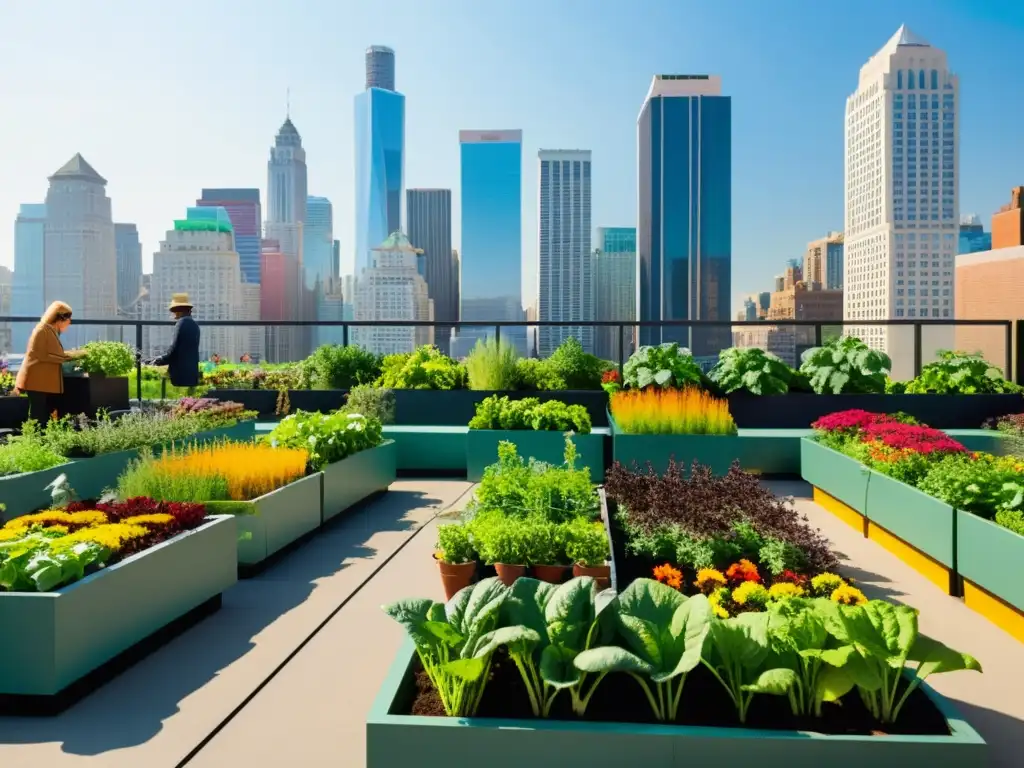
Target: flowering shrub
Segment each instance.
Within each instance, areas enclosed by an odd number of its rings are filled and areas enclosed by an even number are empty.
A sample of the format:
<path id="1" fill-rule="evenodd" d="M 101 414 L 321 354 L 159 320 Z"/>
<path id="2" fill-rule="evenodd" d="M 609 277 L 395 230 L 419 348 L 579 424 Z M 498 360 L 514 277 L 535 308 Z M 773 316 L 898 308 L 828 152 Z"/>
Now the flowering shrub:
<path id="1" fill-rule="evenodd" d="M 728 403 L 696 388 L 691 387 L 680 390 L 668 390 L 656 388 L 623 391 L 610 395 L 610 410 L 618 428 L 628 434 L 678 434 L 733 435 L 738 431 L 728 408 Z"/>

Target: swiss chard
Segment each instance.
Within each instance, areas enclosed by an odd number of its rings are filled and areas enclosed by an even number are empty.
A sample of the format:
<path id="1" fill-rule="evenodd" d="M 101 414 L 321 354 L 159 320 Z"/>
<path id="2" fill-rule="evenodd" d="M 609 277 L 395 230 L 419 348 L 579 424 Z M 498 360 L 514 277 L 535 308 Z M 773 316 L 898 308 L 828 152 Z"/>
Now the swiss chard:
<path id="1" fill-rule="evenodd" d="M 829 600 L 795 598 L 774 602 L 769 606 L 768 636 L 769 644 L 776 657 L 779 669 L 774 670 L 771 678 L 773 685 L 764 687 L 760 692 L 778 695 L 787 695 L 794 715 L 812 715 L 819 718 L 826 693 L 822 672 L 826 666 L 822 659 L 822 654 L 835 645 L 835 641 L 829 634 L 825 625 L 823 610 Z M 787 678 L 791 682 L 788 687 L 781 686 Z"/>
<path id="2" fill-rule="evenodd" d="M 703 662 L 725 689 L 736 708 L 740 723 L 745 723 L 750 705 L 756 693 L 785 694 L 793 687 L 796 675 L 793 670 L 782 667 L 774 667 L 775 657 L 770 648 L 768 637 L 769 614 L 761 612 L 747 612 L 733 618 L 713 621 L 708 636 L 707 650 Z"/>

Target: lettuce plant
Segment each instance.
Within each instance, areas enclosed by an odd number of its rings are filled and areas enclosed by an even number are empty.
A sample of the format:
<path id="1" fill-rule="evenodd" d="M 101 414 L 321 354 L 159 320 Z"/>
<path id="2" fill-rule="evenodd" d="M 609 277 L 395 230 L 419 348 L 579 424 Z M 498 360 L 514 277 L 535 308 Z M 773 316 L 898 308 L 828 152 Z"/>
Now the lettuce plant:
<path id="1" fill-rule="evenodd" d="M 76 362 L 76 366 L 85 373 L 110 377 L 120 377 L 127 376 L 135 366 L 135 354 L 131 347 L 121 342 L 103 341 L 87 342 L 81 349 L 83 354 Z"/>
<path id="2" fill-rule="evenodd" d="M 632 354 L 623 367 L 624 384 L 626 388 L 643 389 L 652 386 L 664 388 L 680 388 L 701 385 L 701 370 L 688 349 L 682 348 L 676 343 L 665 343 L 658 346 L 642 346 Z"/>
<path id="3" fill-rule="evenodd" d="M 1001 370 L 987 361 L 980 355 L 949 351 L 940 351 L 937 360 L 924 366 L 918 376 L 906 384 L 905 391 L 908 394 L 934 393 L 939 394 L 1016 393 L 1022 391 L 1019 386 L 1004 379 Z"/>
<path id="4" fill-rule="evenodd" d="M 461 590 L 446 605 L 427 599 L 406 599 L 384 606 L 383 610 L 404 627 L 414 643 L 422 665 L 437 691 L 447 714 L 456 717 L 472 717 L 478 709 L 489 676 L 492 656 L 497 644 L 485 639 L 497 626 L 501 607 L 508 594 L 508 589 L 495 578 L 489 578 Z"/>
<path id="5" fill-rule="evenodd" d="M 703 662 L 725 689 L 736 708 L 740 724 L 745 723 L 750 704 L 757 693 L 786 693 L 793 684 L 792 675 L 789 670 L 775 668 L 768 639 L 769 614 L 761 612 L 747 612 L 732 618 L 713 621 L 708 636 L 708 648 Z"/>
<path id="6" fill-rule="evenodd" d="M 776 655 L 780 668 L 773 670 L 768 679 L 772 684 L 758 687 L 759 692 L 788 696 L 793 714 L 797 716 L 822 716 L 822 704 L 826 696 L 823 653 L 837 644 L 826 629 L 822 605 L 828 606 L 828 601 L 794 598 L 773 602 L 769 607 L 768 638 L 771 649 Z"/>
<path id="7" fill-rule="evenodd" d="M 725 394 L 743 390 L 755 395 L 767 395 L 786 394 L 789 390 L 790 384 L 794 371 L 777 356 L 756 347 L 733 347 L 721 351 L 718 362 L 708 374 L 711 381 L 719 386 Z"/>
<path id="8" fill-rule="evenodd" d="M 341 460 L 353 454 L 379 445 L 383 440 L 382 425 L 378 419 L 340 410 L 327 414 L 299 411 L 284 418 L 264 439 L 273 445 L 289 448 L 302 448 L 308 452 L 310 468 L 318 471 L 327 465 Z"/>
<path id="9" fill-rule="evenodd" d="M 891 359 L 884 353 L 869 347 L 858 338 L 849 336 L 834 338 L 824 345 L 806 350 L 803 354 L 799 372 L 807 377 L 811 388 L 818 394 L 880 394 L 885 391 L 886 379 L 892 366 Z"/>

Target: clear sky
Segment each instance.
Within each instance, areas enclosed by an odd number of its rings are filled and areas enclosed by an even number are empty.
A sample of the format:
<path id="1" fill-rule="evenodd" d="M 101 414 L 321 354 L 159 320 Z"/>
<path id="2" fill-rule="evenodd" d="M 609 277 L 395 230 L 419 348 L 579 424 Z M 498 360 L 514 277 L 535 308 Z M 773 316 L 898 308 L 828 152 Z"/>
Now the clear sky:
<path id="1" fill-rule="evenodd" d="M 519 0 L 511 4 L 458 0 L 177 0 L 173 3 L 154 0 L 0 0 L 0 143 L 4 158 L 0 213 L 9 234 L 0 238 L 0 264 L 13 262 L 13 223 L 19 203 L 42 201 L 48 176 L 78 151 L 109 181 L 115 220 L 138 223 L 147 267 L 162 235 L 207 186 L 258 186 L 265 191 L 268 149 L 285 115 L 285 92 L 291 88 L 291 114 L 307 148 L 310 193 L 331 198 L 344 265 L 352 262 L 353 236 L 353 96 L 364 87 L 364 48 L 373 43 L 396 49 L 398 89 L 407 95 L 406 186 L 453 188 L 454 246 L 459 247 L 459 129 L 522 129 L 524 134 L 523 223 L 524 293 L 535 291 L 537 149 L 592 149 L 594 226 L 631 226 L 636 217 L 636 116 L 655 73 L 718 73 L 733 99 L 733 295 L 765 289 L 787 259 L 801 255 L 808 241 L 842 225 L 843 110 L 861 66 L 903 23 L 946 52 L 961 81 L 961 210 L 988 218 L 1024 180 L 1024 85 L 1019 65 L 1024 31 L 1024 4 L 1016 0 L 782 0 L 773 4 L 752 0 Z"/>

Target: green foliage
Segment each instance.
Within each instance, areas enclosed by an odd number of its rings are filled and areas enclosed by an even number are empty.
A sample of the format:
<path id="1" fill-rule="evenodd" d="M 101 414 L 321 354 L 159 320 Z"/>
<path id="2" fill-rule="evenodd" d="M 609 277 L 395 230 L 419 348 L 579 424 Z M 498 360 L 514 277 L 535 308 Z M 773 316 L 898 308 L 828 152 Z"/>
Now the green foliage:
<path id="1" fill-rule="evenodd" d="M 893 394 L 897 395 L 901 394 L 905 394 L 907 390 L 908 382 L 894 380 L 887 376 L 885 383 L 885 394 Z"/>
<path id="2" fill-rule="evenodd" d="M 516 363 L 518 388 L 525 390 L 564 390 L 568 388 L 564 379 L 553 370 L 548 361 L 535 358 L 519 358 Z"/>
<path id="3" fill-rule="evenodd" d="M 85 569 L 110 557 L 110 550 L 94 542 L 80 542 L 72 546 L 56 550 L 47 547 L 47 534 L 41 531 L 32 531 L 27 537 L 0 542 L 0 588 L 7 591 L 20 592 L 48 592 L 85 577 Z"/>
<path id="4" fill-rule="evenodd" d="M 875 394 L 885 392 L 886 379 L 892 364 L 890 358 L 885 353 L 872 349 L 859 339 L 850 336 L 832 340 L 823 346 L 806 350 L 803 354 L 800 372 L 808 377 L 811 389 L 818 394 Z"/>
<path id="5" fill-rule="evenodd" d="M 1024 512 L 1018 509 L 1013 510 L 1003 510 L 997 511 L 994 519 L 997 524 L 1024 537 Z"/>
<path id="6" fill-rule="evenodd" d="M 524 519 L 510 516 L 495 511 L 476 515 L 468 524 L 475 547 L 486 564 L 491 565 L 498 563 L 513 565 L 529 565 L 531 525 Z"/>
<path id="7" fill-rule="evenodd" d="M 301 365 L 303 377 L 310 387 L 316 389 L 347 389 L 363 384 L 370 384 L 381 374 L 381 360 L 379 356 L 359 346 L 326 344 L 317 348 Z"/>
<path id="8" fill-rule="evenodd" d="M 596 390 L 601 388 L 601 376 L 610 367 L 609 363 L 585 351 L 580 341 L 574 337 L 568 337 L 559 346 L 544 362 L 549 371 L 564 383 L 564 388 L 572 390 Z"/>
<path id="9" fill-rule="evenodd" d="M 923 477 L 917 484 L 918 489 L 955 507 L 989 519 L 1001 512 L 1012 512 L 1024 510 L 1024 483 L 1017 460 L 1013 457 L 996 457 L 982 453 L 976 458 L 969 454 L 956 454 L 946 456 L 931 463 Z"/>
<path id="10" fill-rule="evenodd" d="M 606 564 L 611 557 L 607 534 L 602 523 L 592 521 L 585 517 L 579 517 L 568 524 L 564 534 L 566 557 L 571 561 L 586 567 L 598 567 Z"/>
<path id="11" fill-rule="evenodd" d="M 525 429 L 547 431 L 572 431 L 582 434 L 589 434 L 592 428 L 589 414 L 585 407 L 580 405 L 570 405 L 554 400 L 542 402 L 535 398 L 525 398 L 518 400 L 511 400 L 506 396 L 491 395 L 476 405 L 476 414 L 469 423 L 469 429 L 508 430 L 516 430 Z"/>
<path id="12" fill-rule="evenodd" d="M 108 341 L 96 341 L 87 343 L 81 348 L 82 356 L 75 361 L 78 368 L 90 375 L 101 375 L 109 377 L 124 377 L 135 368 L 135 355 L 131 347 L 124 343 Z"/>
<path id="13" fill-rule="evenodd" d="M 532 565 L 571 565 L 566 553 L 566 545 L 569 533 L 569 529 L 575 521 L 569 523 L 561 524 L 538 518 L 529 518 L 528 554 L 527 561 Z"/>
<path id="14" fill-rule="evenodd" d="M 374 386 L 393 389 L 427 389 L 440 390 L 465 389 L 467 380 L 466 368 L 458 362 L 443 354 L 435 346 L 422 346 L 412 353 L 390 355 L 383 357 L 381 374 Z"/>
<path id="15" fill-rule="evenodd" d="M 308 451 L 310 468 L 316 471 L 356 453 L 379 445 L 383 440 L 381 424 L 379 420 L 356 413 L 340 410 L 327 414 L 305 412 L 300 410 L 282 420 L 264 439 L 275 447 L 300 448 Z"/>
<path id="16" fill-rule="evenodd" d="M 436 549 L 442 562 L 450 564 L 460 564 L 472 562 L 475 556 L 475 550 L 470 538 L 469 526 L 457 523 L 438 525 L 437 530 L 437 540 Z"/>
<path id="17" fill-rule="evenodd" d="M 702 381 L 701 370 L 688 349 L 682 348 L 676 343 L 665 343 L 658 346 L 642 346 L 633 353 L 625 364 L 623 370 L 623 381 L 626 388 L 644 389 L 651 386 L 678 389 L 687 386 L 700 386 Z"/>
<path id="18" fill-rule="evenodd" d="M 143 450 L 138 460 L 132 462 L 118 479 L 117 486 L 117 496 L 122 499 L 141 497 L 171 501 L 219 501 L 228 502 L 231 498 L 226 477 L 210 473 L 196 473 L 190 474 L 164 471 L 154 459 L 150 450 Z"/>
<path id="19" fill-rule="evenodd" d="M 922 394 L 926 393 L 945 394 L 1018 393 L 1022 391 L 1021 387 L 1003 378 L 1001 370 L 987 361 L 980 355 L 951 351 L 940 351 L 936 361 L 923 366 L 920 375 L 906 384 L 905 390 L 906 394 Z"/>
<path id="20" fill-rule="evenodd" d="M 37 421 L 30 419 L 23 423 L 21 435 L 9 438 L 6 444 L 0 444 L 0 477 L 43 470 L 65 463 L 66 459 L 47 442 L 44 434 Z"/>
<path id="21" fill-rule="evenodd" d="M 788 392 L 793 370 L 775 355 L 756 347 L 734 347 L 721 351 L 718 362 L 709 374 L 709 378 L 722 389 L 725 394 L 743 390 L 755 395 L 769 395 L 784 394 Z"/>
<path id="22" fill-rule="evenodd" d="M 396 406 L 394 391 L 367 385 L 359 385 L 352 388 L 348 394 L 345 406 L 345 411 L 359 413 L 376 420 L 383 424 L 393 424 L 395 420 Z"/>
<path id="23" fill-rule="evenodd" d="M 465 361 L 468 378 L 469 388 L 475 390 L 511 390 L 517 387 L 520 377 L 518 371 L 518 353 L 512 344 L 491 337 L 478 340 Z"/>

